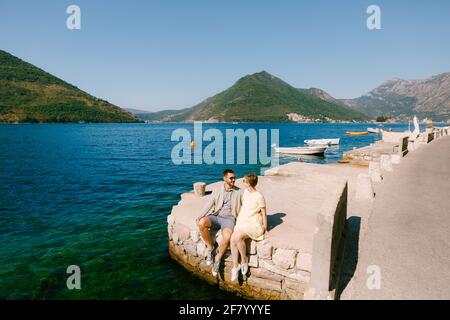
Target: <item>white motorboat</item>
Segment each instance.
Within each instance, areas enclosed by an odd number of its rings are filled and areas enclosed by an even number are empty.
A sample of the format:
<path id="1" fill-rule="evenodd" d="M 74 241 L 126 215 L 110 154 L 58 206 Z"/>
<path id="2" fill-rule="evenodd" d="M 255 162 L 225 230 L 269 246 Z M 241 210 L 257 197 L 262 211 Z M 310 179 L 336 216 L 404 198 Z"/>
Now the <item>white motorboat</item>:
<path id="1" fill-rule="evenodd" d="M 321 146 L 301 147 L 276 147 L 276 145 L 271 146 L 273 147 L 276 153 L 292 154 L 301 155 L 308 155 L 323 154 L 327 148 L 326 146 Z"/>
<path id="2" fill-rule="evenodd" d="M 304 140 L 304 143 L 308 145 L 312 145 L 316 146 L 317 145 L 322 146 L 339 145 L 340 141 L 339 137 L 335 139 L 320 139 Z"/>
<path id="3" fill-rule="evenodd" d="M 372 133 L 378 134 L 382 132 L 382 129 L 378 128 L 367 128 L 367 132 Z"/>

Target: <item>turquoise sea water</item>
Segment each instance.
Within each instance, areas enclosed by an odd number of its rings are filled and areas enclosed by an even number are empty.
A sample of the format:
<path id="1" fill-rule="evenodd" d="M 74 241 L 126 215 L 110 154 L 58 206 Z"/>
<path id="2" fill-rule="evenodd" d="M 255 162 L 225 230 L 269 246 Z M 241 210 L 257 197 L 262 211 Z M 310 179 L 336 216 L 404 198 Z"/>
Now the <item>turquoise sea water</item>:
<path id="1" fill-rule="evenodd" d="M 192 184 L 197 181 L 213 182 L 220 179 L 222 170 L 230 166 L 240 176 L 248 172 L 258 172 L 260 165 L 174 165 L 171 160 L 171 150 L 177 143 L 170 140 L 173 129 L 182 128 L 193 129 L 191 124 L 78 124 L 50 125 L 0 125 L 0 298 L 13 299 L 222 299 L 234 297 L 199 280 L 168 259 L 167 251 L 167 231 L 166 218 L 182 193 L 192 189 Z M 378 139 L 377 135 L 347 137 L 343 132 L 366 130 L 368 124 L 207 124 L 203 128 L 232 129 L 280 129 L 280 146 L 302 145 L 304 139 L 341 137 L 341 146 L 328 150 L 324 158 L 302 160 L 321 163 L 336 162 L 344 151 L 369 144 Z M 68 290 L 66 286 L 66 270 L 69 265 L 78 265 L 81 269 L 81 290 Z M 385 125 L 397 131 L 407 129 L 408 125 Z M 282 158 L 282 163 L 298 159 Z"/>

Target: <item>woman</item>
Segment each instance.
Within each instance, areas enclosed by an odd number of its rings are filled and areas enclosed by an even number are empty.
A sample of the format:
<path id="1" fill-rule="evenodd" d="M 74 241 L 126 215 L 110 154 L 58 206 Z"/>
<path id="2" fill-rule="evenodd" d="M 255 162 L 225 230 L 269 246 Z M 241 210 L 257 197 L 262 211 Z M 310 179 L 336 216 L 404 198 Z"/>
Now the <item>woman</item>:
<path id="1" fill-rule="evenodd" d="M 254 174 L 249 174 L 244 176 L 244 181 L 243 181 L 247 188 L 244 192 L 242 198 L 242 204 L 231 239 L 231 250 L 233 262 L 233 267 L 231 271 L 231 281 L 237 280 L 240 269 L 244 276 L 248 271 L 248 258 L 246 255 L 246 247 L 245 240 L 248 238 L 258 241 L 263 239 L 264 235 L 267 231 L 267 220 L 265 204 L 265 200 L 261 193 L 255 189 L 259 178 Z M 241 265 L 240 267 L 238 262 L 240 254 Z"/>

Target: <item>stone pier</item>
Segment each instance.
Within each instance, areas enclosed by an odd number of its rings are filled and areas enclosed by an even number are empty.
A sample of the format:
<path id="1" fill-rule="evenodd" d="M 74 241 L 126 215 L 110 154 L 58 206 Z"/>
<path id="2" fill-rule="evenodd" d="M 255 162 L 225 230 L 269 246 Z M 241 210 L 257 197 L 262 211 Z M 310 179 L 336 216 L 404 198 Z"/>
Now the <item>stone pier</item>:
<path id="1" fill-rule="evenodd" d="M 364 239 L 377 193 L 384 191 L 384 176 L 393 175 L 404 162 L 403 158 L 411 149 L 413 157 L 418 148 L 450 133 L 448 126 L 423 133 L 414 140 L 414 148 L 410 149 L 411 138 L 405 133 L 383 135 L 383 139 L 373 145 L 346 153 L 342 164 L 332 164 L 322 165 L 294 162 L 268 170 L 259 180 L 257 188 L 266 198 L 269 230 L 268 236 L 262 242 L 247 241 L 247 250 L 249 257 L 249 274 L 231 283 L 231 259 L 229 250 L 225 256 L 218 277 L 211 276 L 211 266 L 207 266 L 205 260 L 205 246 L 197 230 L 195 220 L 214 188 L 220 188 L 223 182 L 207 185 L 204 197 L 203 186 L 199 190 L 181 194 L 181 200 L 168 217 L 169 252 L 171 257 L 196 276 L 233 293 L 249 299 L 337 299 L 343 294 L 347 297 L 353 290 L 353 282 L 361 243 Z M 220 244 L 221 238 L 220 232 L 211 236 Z M 243 187 L 242 180 L 237 180 L 237 187 Z"/>
<path id="2" fill-rule="evenodd" d="M 195 219 L 210 195 L 211 190 L 221 187 L 223 182 L 219 182 L 206 186 L 206 195 L 202 197 L 190 192 L 183 194 L 178 205 L 174 206 L 172 212 L 168 217 L 169 251 L 172 258 L 197 276 L 228 291 L 233 292 L 243 297 L 257 299 L 335 299 L 336 285 L 339 279 L 342 259 L 344 229 L 347 216 L 347 209 L 349 182 L 356 179 L 356 174 L 352 169 L 339 166 L 330 166 L 334 170 L 324 170 L 326 166 L 301 163 L 292 163 L 269 171 L 264 176 L 260 177 L 257 189 L 266 197 L 269 231 L 268 235 L 262 242 L 248 241 L 247 248 L 250 260 L 248 276 L 240 276 L 239 281 L 231 282 L 231 258 L 229 250 L 226 254 L 217 278 L 211 276 L 211 267 L 205 264 L 205 245 L 196 228 Z M 220 233 L 213 235 L 218 243 L 222 240 Z M 242 180 L 237 180 L 237 187 L 243 187 Z"/>

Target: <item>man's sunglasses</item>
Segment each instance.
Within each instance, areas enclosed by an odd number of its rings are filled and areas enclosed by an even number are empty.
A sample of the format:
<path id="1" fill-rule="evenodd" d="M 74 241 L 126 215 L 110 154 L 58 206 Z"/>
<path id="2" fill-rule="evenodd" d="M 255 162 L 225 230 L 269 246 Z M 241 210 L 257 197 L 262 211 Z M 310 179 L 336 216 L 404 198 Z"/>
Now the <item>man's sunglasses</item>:
<path id="1" fill-rule="evenodd" d="M 229 177 L 228 179 L 232 180 L 236 180 L 236 177 Z"/>

